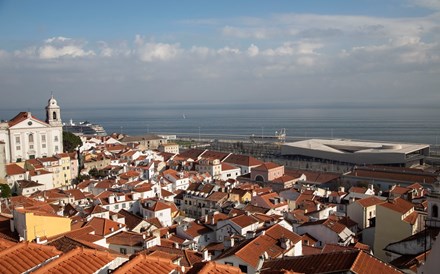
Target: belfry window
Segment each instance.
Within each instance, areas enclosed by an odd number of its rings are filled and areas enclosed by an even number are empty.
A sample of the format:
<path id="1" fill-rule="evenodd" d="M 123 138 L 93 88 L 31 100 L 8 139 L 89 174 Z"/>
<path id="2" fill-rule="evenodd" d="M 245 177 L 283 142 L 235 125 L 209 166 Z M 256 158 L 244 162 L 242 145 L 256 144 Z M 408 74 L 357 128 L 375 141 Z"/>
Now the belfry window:
<path id="1" fill-rule="evenodd" d="M 433 205 L 432 208 L 432 216 L 433 218 L 437 218 L 439 217 L 438 212 L 438 207 L 437 205 Z"/>
<path id="2" fill-rule="evenodd" d="M 56 111 L 53 111 L 53 116 L 52 114 L 53 120 L 57 120 L 57 115 Z"/>

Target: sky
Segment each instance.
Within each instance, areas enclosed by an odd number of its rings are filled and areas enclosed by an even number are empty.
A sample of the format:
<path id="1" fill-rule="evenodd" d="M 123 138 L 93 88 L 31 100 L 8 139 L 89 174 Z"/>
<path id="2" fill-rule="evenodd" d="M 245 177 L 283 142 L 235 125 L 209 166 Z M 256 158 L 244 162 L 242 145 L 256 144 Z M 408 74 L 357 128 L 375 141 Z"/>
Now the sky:
<path id="1" fill-rule="evenodd" d="M 50 1 L 46 0 L 32 1 L 0 0 L 0 109 L 26 109 L 41 108 L 53 93 L 62 108 L 90 108 L 106 106 L 146 106 L 161 104 L 225 105 L 236 104 L 282 104 L 294 107 L 320 106 L 333 108 L 374 106 L 395 107 L 404 111 L 414 107 L 436 107 L 440 101 L 440 0 L 329 0 L 213 1 L 111 1 Z"/>

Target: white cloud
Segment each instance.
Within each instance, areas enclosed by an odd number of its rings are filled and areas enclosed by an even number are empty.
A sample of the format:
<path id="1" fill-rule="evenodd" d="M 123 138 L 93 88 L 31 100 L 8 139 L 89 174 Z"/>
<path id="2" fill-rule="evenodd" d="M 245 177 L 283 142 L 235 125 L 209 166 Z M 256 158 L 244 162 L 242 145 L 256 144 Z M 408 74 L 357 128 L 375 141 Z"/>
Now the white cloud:
<path id="1" fill-rule="evenodd" d="M 50 45 L 50 43 L 59 42 L 64 42 L 72 40 L 70 39 L 72 38 L 68 38 L 60 36 L 58 37 L 53 37 L 45 40 L 45 43 L 49 43 Z"/>
<path id="2" fill-rule="evenodd" d="M 137 50 L 138 54 L 141 60 L 145 62 L 149 62 L 157 60 L 163 61 L 167 61 L 172 59 L 176 57 L 180 51 L 179 44 L 154 43 L 147 43 L 140 46 Z"/>
<path id="3" fill-rule="evenodd" d="M 247 50 L 248 55 L 252 57 L 257 56 L 259 53 L 259 49 L 256 45 L 252 44 L 251 44 L 249 48 Z"/>
<path id="4" fill-rule="evenodd" d="M 81 47 L 73 45 L 69 45 L 60 47 L 56 47 L 49 45 L 39 48 L 38 53 L 39 53 L 39 57 L 43 59 L 51 59 L 68 56 L 69 57 L 77 57 L 92 56 L 96 54 L 92 51 L 86 51 L 81 48 Z"/>
<path id="5" fill-rule="evenodd" d="M 144 42 L 144 39 L 140 35 L 136 35 L 135 39 L 136 51 L 137 54 L 140 59 L 145 62 L 160 61 L 168 61 L 175 58 L 178 54 L 182 51 L 179 44 L 158 43 L 150 42 Z"/>
<path id="6" fill-rule="evenodd" d="M 231 48 L 227 46 L 218 50 L 217 51 L 218 54 L 221 55 L 240 54 L 240 50 L 236 48 Z"/>
<path id="7" fill-rule="evenodd" d="M 239 38 L 246 38 L 263 39 L 267 39 L 274 35 L 274 30 L 271 31 L 267 29 L 261 28 L 241 28 L 237 27 L 225 26 L 222 30 L 222 34 L 225 36 L 229 36 Z"/>
<path id="8" fill-rule="evenodd" d="M 215 52 L 214 50 L 207 47 L 194 46 L 190 49 L 190 53 L 195 54 L 195 55 L 200 57 L 205 58 L 209 56 L 211 56 L 215 54 Z"/>

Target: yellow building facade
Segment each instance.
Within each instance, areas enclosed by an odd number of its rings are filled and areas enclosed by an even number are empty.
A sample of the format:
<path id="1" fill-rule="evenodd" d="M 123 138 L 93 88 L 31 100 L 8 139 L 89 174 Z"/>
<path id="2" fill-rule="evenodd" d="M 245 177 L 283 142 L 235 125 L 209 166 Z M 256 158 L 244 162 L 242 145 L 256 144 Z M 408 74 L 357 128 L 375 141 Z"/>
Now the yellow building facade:
<path id="1" fill-rule="evenodd" d="M 71 221 L 68 217 L 63 217 L 48 213 L 44 212 L 29 210 L 20 209 L 16 209 L 13 213 L 14 217 L 14 227 L 17 231 L 22 239 L 27 241 L 31 241 L 37 238 L 49 237 L 53 236 L 70 231 L 71 229 Z"/>

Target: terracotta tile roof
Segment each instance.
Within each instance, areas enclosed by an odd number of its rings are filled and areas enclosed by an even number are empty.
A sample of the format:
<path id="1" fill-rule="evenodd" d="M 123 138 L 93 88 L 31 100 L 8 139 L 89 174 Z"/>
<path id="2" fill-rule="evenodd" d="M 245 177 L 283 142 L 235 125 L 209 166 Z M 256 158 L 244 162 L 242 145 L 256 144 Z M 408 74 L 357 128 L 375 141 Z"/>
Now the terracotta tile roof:
<path id="1" fill-rule="evenodd" d="M 211 261 L 209 262 L 201 262 L 194 265 L 187 273 L 188 274 L 198 274 L 196 273 L 205 274 L 239 274 L 243 273 L 240 269 L 240 268 L 232 266 L 221 264 Z"/>
<path id="2" fill-rule="evenodd" d="M 159 211 L 169 209 L 170 209 L 172 212 L 171 207 L 169 204 L 159 200 L 153 199 L 146 199 L 142 201 L 142 204 L 143 208 L 147 209 L 147 210 L 156 212 Z"/>
<path id="3" fill-rule="evenodd" d="M 108 219 L 97 217 L 93 217 L 87 224 L 87 226 L 91 226 L 94 230 L 96 235 L 101 236 L 105 236 L 114 232 L 126 226 L 127 225 L 123 224 Z"/>
<path id="4" fill-rule="evenodd" d="M 133 232 L 121 231 L 107 238 L 106 239 L 106 243 L 109 244 L 119 245 L 130 246 L 135 246 L 142 247 L 144 242 L 144 235 L 139 233 Z"/>
<path id="5" fill-rule="evenodd" d="M 322 250 L 321 248 L 312 246 L 304 245 L 302 247 L 302 255 L 306 255 L 304 256 L 316 254 L 321 254 Z"/>
<path id="6" fill-rule="evenodd" d="M 186 230 L 184 230 L 185 233 L 191 237 L 194 238 L 201 235 L 208 233 L 212 231 L 209 227 L 205 226 L 206 225 L 199 224 L 195 221 L 194 221 L 190 223 L 189 223 Z"/>
<path id="7" fill-rule="evenodd" d="M 176 272 L 181 268 L 173 264 L 171 260 L 164 258 L 149 256 L 143 254 L 139 254 L 116 269 L 113 273 L 116 274 L 167 274 L 171 273 L 176 270 Z"/>
<path id="8" fill-rule="evenodd" d="M 195 263 L 200 262 L 204 259 L 201 253 L 194 251 L 186 249 L 178 249 L 173 247 L 169 247 L 161 245 L 157 245 L 159 246 L 154 246 L 148 249 L 143 250 L 138 253 L 150 255 L 155 252 L 159 251 L 170 254 L 179 256 L 181 259 L 181 265 L 187 267 L 192 267 Z"/>
<path id="9" fill-rule="evenodd" d="M 25 174 L 27 172 L 23 168 L 16 164 L 10 164 L 6 165 L 6 173 L 9 177 L 10 176 L 21 174 Z"/>
<path id="10" fill-rule="evenodd" d="M 81 248 L 82 247 L 78 247 L 74 249 L 56 259 L 41 267 L 32 273 L 40 274 L 47 273 L 93 273 L 97 272 L 111 262 L 116 259 L 116 257 L 107 252 Z"/>
<path id="11" fill-rule="evenodd" d="M 432 184 L 436 181 L 438 174 L 429 172 L 422 171 L 417 169 L 405 168 L 394 167 L 376 166 L 369 166 L 365 167 L 358 167 L 348 175 L 351 176 L 382 179 L 395 181 L 398 182 L 421 182 L 425 183 Z"/>
<path id="12" fill-rule="evenodd" d="M 125 219 L 125 223 L 127 227 L 127 229 L 132 230 L 142 222 L 144 221 L 143 218 L 135 214 L 124 209 L 121 209 L 118 213 L 123 215 Z"/>
<path id="13" fill-rule="evenodd" d="M 0 251 L 2 251 L 16 244 L 17 243 L 6 239 L 0 238 Z"/>
<path id="14" fill-rule="evenodd" d="M 413 255 L 403 255 L 397 258 L 390 262 L 390 264 L 402 270 L 408 270 L 408 269 L 412 271 L 412 273 L 417 273 L 417 270 L 422 263 L 425 262 L 425 258 L 430 255 L 430 250 L 426 252 L 422 252 L 421 254 Z"/>
<path id="15" fill-rule="evenodd" d="M 222 213 L 213 213 L 215 214 L 211 214 L 203 216 L 199 219 L 202 221 L 206 224 L 217 224 L 218 221 L 227 219 L 229 217 L 226 214 Z M 205 222 L 205 217 L 206 219 L 207 222 Z"/>
<path id="16" fill-rule="evenodd" d="M 246 240 L 239 244 L 227 250 L 217 258 L 226 258 L 232 256 L 236 256 L 253 267 L 257 267 L 261 256 L 265 251 L 270 258 L 275 258 L 283 254 L 288 251 L 284 249 L 280 246 L 280 242 L 281 238 L 289 238 L 292 242 L 291 248 L 293 248 L 295 243 L 301 241 L 301 236 L 297 235 L 297 234 L 286 229 L 280 225 L 277 224 L 267 229 L 264 235 L 263 234 L 251 239 Z"/>
<path id="17" fill-rule="evenodd" d="M 221 161 L 231 153 L 227 153 L 216 151 L 206 151 L 200 156 L 204 159 L 217 159 Z"/>
<path id="18" fill-rule="evenodd" d="M 417 220 L 419 215 L 418 212 L 415 211 L 413 212 L 403 219 L 403 221 L 404 221 L 412 225 L 414 225 L 415 224 Z"/>
<path id="19" fill-rule="evenodd" d="M 322 252 L 320 253 L 327 253 L 343 251 L 348 250 L 354 250 L 354 248 L 353 247 L 343 246 L 342 245 L 326 243 L 324 247 L 322 248 Z"/>
<path id="20" fill-rule="evenodd" d="M 352 186 L 349 190 L 348 192 L 351 193 L 356 193 L 365 194 L 368 189 L 363 187 L 360 187 Z"/>
<path id="21" fill-rule="evenodd" d="M 401 272 L 392 266 L 383 262 L 376 258 L 362 251 L 356 250 L 352 250 L 348 251 L 344 251 L 310 255 L 304 256 L 290 257 L 281 259 L 277 259 L 264 262 L 262 269 L 279 270 L 288 270 L 300 273 L 344 273 L 349 272 L 362 274 L 401 273 Z"/>
<path id="22" fill-rule="evenodd" d="M 247 204 L 243 209 L 244 211 L 252 213 L 263 213 L 263 214 L 267 213 L 270 209 L 265 208 L 249 204 Z"/>
<path id="23" fill-rule="evenodd" d="M 139 177 L 140 173 L 132 170 L 128 171 L 119 175 L 119 178 L 127 180 L 131 178 L 135 178 Z"/>
<path id="24" fill-rule="evenodd" d="M 273 180 L 272 179 L 272 183 L 276 183 L 281 184 L 295 180 L 296 178 L 292 176 L 288 175 L 284 175 L 282 176 L 277 178 Z"/>
<path id="25" fill-rule="evenodd" d="M 10 127 L 12 127 L 23 121 L 24 121 L 29 118 L 35 120 L 36 120 L 42 123 L 47 125 L 48 124 L 40 120 L 34 116 L 29 112 L 20 112 L 20 113 L 15 116 L 15 117 L 8 121 L 9 128 Z"/>
<path id="26" fill-rule="evenodd" d="M 26 242 L 21 242 L 10 247 L 0 252 L 0 271 L 6 273 L 22 273 L 27 271 L 35 267 L 40 264 L 44 263 L 62 254 L 62 252 L 58 251 L 55 247 L 49 246 L 45 246 L 34 243 Z"/>
<path id="27" fill-rule="evenodd" d="M 281 166 L 272 162 L 266 162 L 264 163 L 259 166 L 253 168 L 252 170 L 259 171 L 266 171 L 277 168 L 281 167 Z"/>
<path id="28" fill-rule="evenodd" d="M 386 202 L 374 196 L 370 196 L 362 199 L 357 200 L 356 202 L 360 204 L 360 205 L 364 207 L 368 207 L 379 204 Z"/>
<path id="29" fill-rule="evenodd" d="M 26 188 L 42 186 L 43 184 L 38 183 L 34 181 L 28 180 L 20 180 L 16 181 L 19 186 L 19 188 L 23 188 L 22 189 Z"/>
<path id="30" fill-rule="evenodd" d="M 414 206 L 412 203 L 405 200 L 399 197 L 400 198 L 391 199 L 386 202 L 379 205 L 400 213 L 403 214 L 404 214 L 413 208 Z"/>
<path id="31" fill-rule="evenodd" d="M 224 162 L 237 165 L 249 167 L 253 167 L 258 166 L 264 163 L 264 162 L 255 158 L 251 156 L 235 154 L 230 154 L 224 161 Z"/>
<path id="32" fill-rule="evenodd" d="M 205 152 L 205 150 L 197 149 L 190 149 L 177 155 L 178 156 L 184 158 L 182 159 L 186 159 L 190 158 L 196 160 Z"/>
<path id="33" fill-rule="evenodd" d="M 148 223 L 156 227 L 157 228 L 162 228 L 163 226 L 163 225 L 157 217 L 153 217 L 155 218 L 151 218 L 144 220 Z"/>
<path id="34" fill-rule="evenodd" d="M 222 171 L 233 170 L 238 168 L 234 166 L 226 163 L 221 163 L 221 164 Z"/>
<path id="35" fill-rule="evenodd" d="M 399 186 L 396 186 L 393 188 L 388 192 L 400 195 L 407 193 L 412 190 L 411 188 Z"/>
<path id="36" fill-rule="evenodd" d="M 244 228 L 253 224 L 258 223 L 258 220 L 255 218 L 254 217 L 243 214 L 244 215 L 239 215 L 231 218 L 230 221 L 238 225 L 239 227 Z"/>
<path id="37" fill-rule="evenodd" d="M 207 201 L 218 202 L 228 197 L 228 194 L 224 192 L 214 192 L 206 198 Z"/>
<path id="38" fill-rule="evenodd" d="M 57 238 L 49 241 L 46 245 L 51 246 L 53 246 L 64 253 L 66 253 L 78 247 L 82 247 L 92 249 L 103 251 L 107 251 L 108 252 L 117 254 L 118 253 L 114 251 L 93 243 L 77 239 L 72 238 L 66 235 Z"/>
<path id="39" fill-rule="evenodd" d="M 347 227 L 337 221 L 330 218 L 327 219 L 319 220 L 317 221 L 307 222 L 301 225 L 303 227 L 305 226 L 322 225 L 339 234 L 340 233 Z"/>

